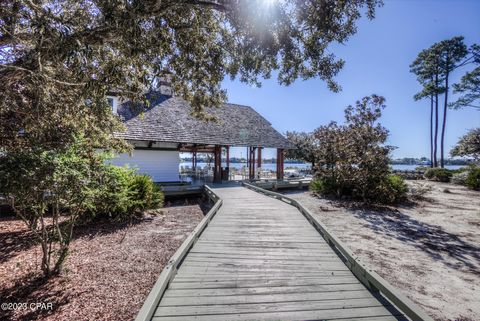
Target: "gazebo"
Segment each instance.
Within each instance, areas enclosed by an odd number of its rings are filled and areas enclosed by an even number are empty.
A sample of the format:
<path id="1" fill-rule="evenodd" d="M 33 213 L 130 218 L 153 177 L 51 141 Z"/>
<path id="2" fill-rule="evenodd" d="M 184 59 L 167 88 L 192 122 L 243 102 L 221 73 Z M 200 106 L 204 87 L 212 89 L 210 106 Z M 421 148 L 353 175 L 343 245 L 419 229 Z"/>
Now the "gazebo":
<path id="1" fill-rule="evenodd" d="M 214 158 L 213 177 L 213 182 L 222 182 L 221 163 L 222 149 L 226 155 L 226 166 L 230 167 L 230 147 L 246 147 L 247 153 L 248 179 L 255 179 L 255 169 L 262 166 L 262 148 L 277 148 L 277 158 L 276 175 L 279 180 L 283 179 L 284 150 L 294 148 L 293 144 L 271 126 L 269 122 L 249 106 L 227 103 L 218 108 L 206 108 L 205 112 L 213 117 L 215 121 L 207 121 L 199 119 L 191 114 L 192 110 L 190 105 L 182 98 L 156 91 L 147 94 L 147 98 L 150 102 L 149 109 L 140 111 L 128 102 L 113 107 L 124 120 L 127 131 L 116 134 L 134 144 L 134 151 L 132 155 L 121 155 L 112 161 L 119 165 L 128 163 L 137 167 L 140 171 L 149 174 L 156 180 L 173 180 L 174 174 L 170 175 L 169 170 L 173 172 L 176 165 L 178 176 L 179 158 L 179 153 L 188 152 L 192 154 L 192 168 L 196 167 L 197 153 L 212 153 Z"/>

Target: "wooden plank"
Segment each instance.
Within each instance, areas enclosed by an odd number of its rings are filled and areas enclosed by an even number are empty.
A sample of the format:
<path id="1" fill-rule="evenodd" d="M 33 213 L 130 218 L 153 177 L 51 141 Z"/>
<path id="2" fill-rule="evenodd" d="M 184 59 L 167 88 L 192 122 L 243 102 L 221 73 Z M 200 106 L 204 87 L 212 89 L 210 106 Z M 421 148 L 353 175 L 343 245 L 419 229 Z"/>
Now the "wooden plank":
<path id="1" fill-rule="evenodd" d="M 261 273 L 265 274 L 270 273 L 276 273 L 280 274 L 281 272 L 297 274 L 315 274 L 321 271 L 348 271 L 348 269 L 343 263 L 333 262 L 323 262 L 314 268 L 306 267 L 285 266 L 279 267 L 269 266 L 271 267 L 259 266 L 254 266 L 250 267 L 246 266 L 242 267 L 238 266 L 234 267 L 224 266 L 194 266 L 190 264 L 184 266 L 182 270 L 183 273 L 200 273 L 204 272 L 215 273 L 239 273 L 243 272 L 252 273 Z"/>
<path id="2" fill-rule="evenodd" d="M 225 264 L 231 264 L 264 265 L 291 266 L 303 266 L 314 267 L 318 265 L 316 260 L 312 260 L 308 261 L 306 260 L 302 260 L 301 257 L 295 256 L 300 259 L 281 258 L 274 260 L 262 257 L 250 257 L 236 258 L 232 257 L 226 258 L 219 258 L 203 256 L 188 256 L 184 263 L 188 263 L 194 265 L 199 265 L 200 262 L 202 265 Z M 322 261 L 327 262 L 338 262 L 341 260 L 339 258 L 332 255 L 322 257 Z"/>
<path id="3" fill-rule="evenodd" d="M 356 298 L 329 300 L 320 300 L 316 301 L 312 300 L 290 301 L 284 302 L 251 303 L 239 304 L 223 304 L 201 305 L 175 306 L 159 306 L 155 312 L 155 316 L 178 316 L 207 315 L 229 314 L 248 313 L 252 311 L 273 312 L 280 313 L 293 311 L 316 310 L 331 310 L 338 309 L 337 316 L 342 314 L 342 310 L 346 309 L 372 307 L 384 307 L 376 298 L 369 298 Z M 383 314 L 388 314 L 388 311 L 382 311 Z"/>
<path id="4" fill-rule="evenodd" d="M 239 280 L 241 281 L 216 281 L 210 282 L 206 281 L 198 282 L 174 282 L 170 285 L 169 289 L 209 289 L 232 288 L 250 288 L 263 287 L 298 286 L 302 285 L 309 286 L 331 285 L 348 284 L 353 284 L 357 283 L 357 280 L 351 276 L 347 277 L 339 277 L 334 278 L 314 279 L 276 280 L 254 281 Z"/>
<path id="5" fill-rule="evenodd" d="M 357 283 L 339 284 L 328 284 L 330 285 L 320 284 L 299 285 L 293 286 L 281 286 L 271 287 L 264 286 L 228 288 L 192 289 L 172 289 L 170 288 L 165 292 L 164 297 L 168 297 L 201 296 L 201 297 L 208 296 L 220 296 L 239 295 L 243 294 L 247 295 L 274 294 L 305 293 L 331 292 L 346 291 L 365 290 L 364 286 L 358 282 Z"/>
<path id="6" fill-rule="evenodd" d="M 374 317 L 391 316 L 391 313 L 383 307 L 362 307 L 364 308 L 321 310 L 311 310 L 289 311 L 282 312 L 279 319 L 279 312 L 254 312 L 237 314 L 199 315 L 189 317 L 185 316 L 179 316 L 159 317 L 155 316 L 152 320 L 165 321 L 177 321 L 182 320 L 186 321 L 190 320 L 205 321 L 235 321 L 254 320 L 259 321 L 298 320 L 313 320 L 326 319 L 330 320 L 350 318 L 364 318 L 365 321 Z"/>
<path id="7" fill-rule="evenodd" d="M 159 306 L 174 306 L 197 305 L 226 304 L 264 303 L 302 301 L 313 301 L 328 300 L 343 299 L 366 298 L 371 297 L 371 293 L 366 290 L 359 290 L 357 291 L 323 292 L 299 293 L 277 294 L 251 295 L 238 295 L 234 296 L 212 297 L 205 296 L 205 297 L 196 296 L 190 297 L 167 297 L 163 298 Z"/>
<path id="8" fill-rule="evenodd" d="M 188 256 L 192 258 L 203 258 L 207 259 L 212 258 L 235 259 L 263 259 L 271 261 L 285 260 L 285 256 L 271 255 L 257 255 L 259 256 L 248 254 L 243 255 L 236 253 L 229 253 L 207 252 L 193 252 L 191 251 Z M 320 259 L 328 258 L 333 256 L 337 258 L 339 257 L 331 253 L 324 253 L 320 255 L 301 256 L 295 255 L 289 256 L 289 260 L 297 262 L 316 262 Z"/>
<path id="9" fill-rule="evenodd" d="M 279 276 L 277 275 L 259 276 L 258 273 L 251 273 L 253 274 L 231 275 L 181 275 L 177 274 L 175 277 L 175 282 L 185 282 L 200 281 L 204 282 L 208 281 L 212 282 L 225 281 L 246 281 L 250 280 L 259 282 L 259 284 L 265 280 L 290 280 L 293 278 L 290 276 Z M 316 275 L 305 275 L 299 276 L 294 279 L 299 280 L 305 279 L 310 280 L 319 279 L 332 276 L 331 272 L 325 272 L 314 274 Z M 351 273 L 344 271 L 339 272 L 335 272 L 335 276 L 351 276 Z"/>
<path id="10" fill-rule="evenodd" d="M 222 256 L 227 257 L 231 256 L 238 257 L 244 256 L 255 257 L 263 257 L 271 259 L 276 259 L 274 258 L 282 259 L 286 259 L 285 253 L 269 252 L 264 252 L 266 251 L 256 253 L 251 251 L 242 251 L 238 250 L 233 253 L 228 251 L 217 250 L 213 250 L 197 251 L 193 248 L 190 253 L 206 257 L 211 256 Z M 304 256 L 300 256 L 295 253 L 288 256 L 288 258 L 292 260 L 297 259 L 299 260 L 320 259 L 327 256 L 331 256 L 331 253 L 327 252 L 322 253 L 318 253 L 313 255 L 313 254 L 308 257 Z"/>

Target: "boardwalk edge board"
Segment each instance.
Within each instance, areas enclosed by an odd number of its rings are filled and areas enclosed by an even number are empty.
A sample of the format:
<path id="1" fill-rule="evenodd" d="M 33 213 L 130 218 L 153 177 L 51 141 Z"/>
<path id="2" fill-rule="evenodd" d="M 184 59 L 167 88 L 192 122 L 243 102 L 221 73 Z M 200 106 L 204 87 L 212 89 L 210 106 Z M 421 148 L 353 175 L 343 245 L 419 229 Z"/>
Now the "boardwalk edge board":
<path id="1" fill-rule="evenodd" d="M 158 305 L 169 283 L 175 276 L 179 267 L 189 251 L 196 242 L 211 220 L 222 206 L 223 201 L 207 186 L 205 186 L 204 191 L 208 198 L 215 203 L 210 210 L 174 254 L 164 268 L 149 294 L 138 314 L 134 321 L 144 321 L 151 320 Z"/>
<path id="2" fill-rule="evenodd" d="M 326 241 L 342 259 L 346 265 L 357 278 L 363 284 L 371 291 L 375 293 L 379 293 L 393 304 L 403 313 L 409 318 L 415 321 L 433 321 L 433 319 L 429 316 L 413 302 L 391 285 L 384 279 L 370 268 L 357 257 L 331 232 L 323 225 L 320 220 L 299 202 L 284 195 L 247 183 L 243 182 L 242 185 L 247 188 L 284 202 L 297 208 L 322 236 Z"/>

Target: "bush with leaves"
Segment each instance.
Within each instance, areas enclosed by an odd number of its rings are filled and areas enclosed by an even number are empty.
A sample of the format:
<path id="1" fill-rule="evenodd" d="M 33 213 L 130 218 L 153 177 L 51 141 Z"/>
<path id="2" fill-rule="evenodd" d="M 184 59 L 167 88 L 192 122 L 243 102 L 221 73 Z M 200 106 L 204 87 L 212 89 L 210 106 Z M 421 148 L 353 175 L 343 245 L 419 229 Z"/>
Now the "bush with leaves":
<path id="1" fill-rule="evenodd" d="M 313 152 L 317 144 L 317 142 L 313 134 L 314 133 L 300 132 L 294 132 L 286 132 L 286 138 L 295 145 L 295 149 L 286 150 L 285 156 L 287 159 L 291 159 L 303 161 L 310 163 L 313 171 L 315 164 L 315 156 Z"/>
<path id="2" fill-rule="evenodd" d="M 480 190 L 480 167 L 474 165 L 470 165 L 470 166 L 454 173 L 451 178 L 451 182 L 454 184 L 466 186 L 467 188 L 475 190 Z"/>
<path id="3" fill-rule="evenodd" d="M 39 148 L 0 154 L 0 193 L 7 201 L 18 217 L 24 221 L 41 247 L 42 251 L 41 269 L 45 276 L 59 273 L 67 256 L 75 225 L 81 220 L 88 219 L 91 214 L 97 215 L 106 214 L 115 219 L 126 219 L 139 214 L 146 209 L 163 206 L 163 195 L 149 177 L 135 174 L 132 170 L 104 164 L 108 156 L 88 148 L 85 139 L 77 137 L 72 145 L 64 150 L 46 150 Z"/>
<path id="4" fill-rule="evenodd" d="M 466 181 L 469 174 L 468 171 L 462 171 L 464 172 L 454 173 L 451 178 L 451 180 L 450 178 L 451 183 L 458 185 L 466 185 Z"/>
<path id="5" fill-rule="evenodd" d="M 120 167 L 112 165 L 104 165 L 99 176 L 96 195 L 93 202 L 93 206 L 90 215 L 93 218 L 107 218 L 119 221 L 127 220 L 139 215 L 145 210 L 163 206 L 163 194 L 149 176 L 136 174 L 134 170 L 127 167 Z"/>
<path id="6" fill-rule="evenodd" d="M 373 95 L 356 102 L 355 106 L 346 107 L 345 114 L 346 121 L 345 125 L 339 125 L 333 122 L 326 126 L 319 127 L 314 133 L 315 139 L 319 142 L 314 151 L 316 162 L 316 174 L 311 186 L 312 190 L 325 194 L 329 194 L 339 197 L 348 197 L 361 200 L 367 203 L 393 203 L 398 202 L 405 198 L 406 188 L 402 178 L 390 175 L 389 160 L 389 154 L 393 147 L 385 144 L 389 132 L 377 122 L 381 115 L 385 100 L 382 96 Z"/>
<path id="7" fill-rule="evenodd" d="M 381 185 L 381 191 L 379 191 L 378 197 L 381 203 L 388 204 L 392 204 L 399 203 L 406 200 L 407 198 L 408 187 L 403 178 L 397 175 L 390 174 L 386 178 Z"/>
<path id="8" fill-rule="evenodd" d="M 433 180 L 441 182 L 449 182 L 453 174 L 454 173 L 450 170 L 442 168 L 430 168 L 426 170 L 424 174 L 425 178 L 430 179 L 428 180 Z"/>
<path id="9" fill-rule="evenodd" d="M 452 148 L 451 152 L 450 152 L 452 156 L 469 157 L 473 157 L 475 160 L 480 161 L 480 127 L 472 129 L 466 134 L 460 138 L 456 145 Z"/>
<path id="10" fill-rule="evenodd" d="M 480 167 L 473 165 L 471 165 L 468 170 L 467 172 L 468 174 L 465 181 L 465 186 L 466 186 L 470 189 L 476 190 L 480 190 Z"/>
<path id="11" fill-rule="evenodd" d="M 164 200 L 164 194 L 161 192 L 159 186 L 155 184 L 150 176 L 144 175 L 136 174 L 130 179 L 129 189 L 131 193 L 131 197 L 134 202 L 132 208 L 134 212 L 138 212 L 143 211 L 149 209 L 153 209 L 158 208 L 163 206 Z"/>
<path id="12" fill-rule="evenodd" d="M 43 256 L 41 263 L 41 268 L 45 276 L 60 272 L 62 265 L 68 254 L 68 250 L 75 224 L 87 211 L 91 210 L 96 196 L 97 176 L 98 170 L 103 167 L 104 158 L 102 154 L 96 154 L 93 150 L 89 150 L 85 144 L 85 140 L 77 137 L 72 145 L 64 150 L 45 150 L 41 148 L 21 150 L 0 154 L 0 190 L 19 218 L 23 220 L 41 246 Z"/>

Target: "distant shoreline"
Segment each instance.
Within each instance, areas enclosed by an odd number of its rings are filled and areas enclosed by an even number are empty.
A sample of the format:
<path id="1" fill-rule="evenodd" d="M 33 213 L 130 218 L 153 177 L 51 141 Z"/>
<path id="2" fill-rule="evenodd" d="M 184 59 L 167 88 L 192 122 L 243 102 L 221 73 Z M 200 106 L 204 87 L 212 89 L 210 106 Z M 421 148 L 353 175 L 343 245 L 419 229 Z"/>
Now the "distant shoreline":
<path id="1" fill-rule="evenodd" d="M 390 164 L 393 170 L 407 170 L 414 171 L 417 167 L 422 166 L 429 167 L 429 165 L 404 164 L 403 164 Z M 306 169 L 310 168 L 311 165 L 307 163 L 295 163 L 285 162 L 284 167 L 285 169 L 289 168 Z M 262 163 L 262 169 L 276 171 L 276 163 Z M 246 163 L 234 162 L 230 162 L 230 167 L 234 168 L 239 169 L 246 167 Z M 457 169 L 468 165 L 446 165 L 445 168 L 450 169 Z M 183 161 L 180 163 L 180 167 L 187 167 L 191 168 L 191 161 Z M 200 169 L 204 167 L 208 164 L 204 162 L 198 162 L 197 165 Z M 222 167 L 226 166 L 225 162 L 223 162 Z M 210 165 L 213 166 L 213 161 Z"/>
<path id="2" fill-rule="evenodd" d="M 390 164 L 391 166 L 396 165 L 416 166 L 417 167 L 421 166 L 425 167 L 429 167 L 431 165 L 425 163 L 420 160 L 415 161 L 417 162 L 392 160 Z M 453 160 L 449 159 L 445 161 L 445 166 L 467 166 L 473 162 L 472 160 L 463 160 L 461 159 L 457 160 Z M 306 162 L 291 160 L 285 160 L 284 164 L 294 164 L 310 166 L 310 163 Z M 229 160 L 231 164 L 247 164 L 246 160 L 241 160 L 233 158 Z M 263 159 L 261 164 L 276 164 L 276 159 Z M 191 159 L 181 159 L 181 163 L 185 163 L 186 164 L 191 163 Z M 200 159 L 196 162 L 199 164 L 205 164 L 207 163 L 204 159 Z"/>

